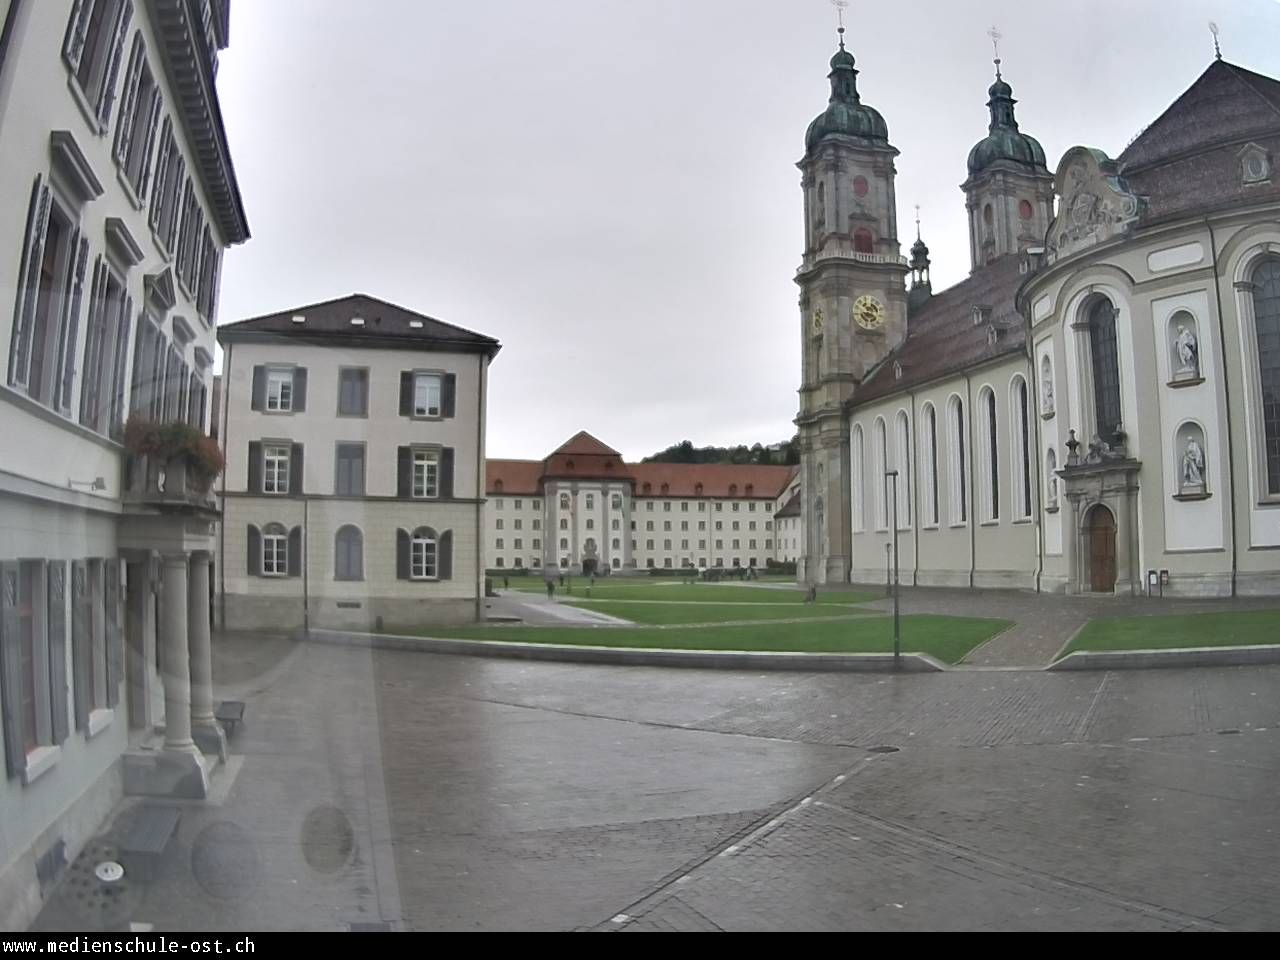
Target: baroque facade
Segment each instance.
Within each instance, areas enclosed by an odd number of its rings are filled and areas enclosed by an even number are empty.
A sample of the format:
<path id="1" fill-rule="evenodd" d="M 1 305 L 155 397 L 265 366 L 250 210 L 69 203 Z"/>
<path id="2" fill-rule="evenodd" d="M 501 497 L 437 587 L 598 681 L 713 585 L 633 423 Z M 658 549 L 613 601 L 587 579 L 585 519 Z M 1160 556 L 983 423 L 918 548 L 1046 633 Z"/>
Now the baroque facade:
<path id="1" fill-rule="evenodd" d="M 853 57 L 842 44 L 831 63 L 829 108 L 810 125 L 801 163 L 807 242 L 799 274 L 803 356 L 800 411 L 804 545 L 799 577 L 808 582 L 878 581 L 895 523 L 904 582 L 925 585 L 1008 587 L 1070 592 L 1221 596 L 1280 593 L 1280 176 L 1280 82 L 1218 58 L 1114 160 L 1095 147 L 1074 146 L 1051 171 L 1040 143 L 1019 128 L 1012 88 L 999 71 L 988 93 L 989 129 L 970 152 L 963 188 L 969 218 L 971 275 L 947 290 L 932 290 L 929 250 L 918 234 L 908 259 L 900 253 L 894 198 L 894 149 L 881 115 L 861 100 Z"/>

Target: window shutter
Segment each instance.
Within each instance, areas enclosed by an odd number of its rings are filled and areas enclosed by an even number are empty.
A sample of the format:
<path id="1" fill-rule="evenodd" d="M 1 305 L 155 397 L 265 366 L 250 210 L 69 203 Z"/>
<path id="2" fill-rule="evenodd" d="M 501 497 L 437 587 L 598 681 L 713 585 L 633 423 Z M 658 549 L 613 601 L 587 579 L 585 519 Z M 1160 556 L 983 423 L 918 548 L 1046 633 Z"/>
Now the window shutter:
<path id="1" fill-rule="evenodd" d="M 250 523 L 247 527 L 247 550 L 246 575 L 253 577 L 260 576 L 262 572 L 262 551 L 261 530 L 256 526 Z"/>
<path id="2" fill-rule="evenodd" d="M 441 533 L 438 543 L 438 567 L 437 572 L 439 580 L 451 580 L 453 575 L 453 533 L 451 530 Z"/>
<path id="3" fill-rule="evenodd" d="M 413 412 L 413 372 L 403 371 L 400 377 L 400 393 L 399 416 L 411 416 Z"/>
<path id="4" fill-rule="evenodd" d="M 120 686 L 123 676 L 124 661 L 120 561 L 113 558 L 104 562 L 104 622 L 106 645 L 106 656 L 107 706 L 114 709 L 120 701 Z"/>
<path id="5" fill-rule="evenodd" d="M 116 32 L 105 76 L 105 85 L 99 107 L 98 118 L 104 128 L 108 127 L 115 96 L 115 89 L 126 36 L 133 15 L 133 6 L 130 0 L 125 0 L 121 8 L 116 27 Z"/>
<path id="6" fill-rule="evenodd" d="M 293 410 L 300 413 L 305 412 L 306 406 L 308 374 L 307 368 L 299 367 L 294 369 L 293 384 Z"/>
<path id="7" fill-rule="evenodd" d="M 77 71 L 82 57 L 88 23 L 87 11 L 85 9 L 85 0 L 74 0 L 66 34 L 64 40 L 63 55 L 64 59 L 73 72 Z"/>
<path id="8" fill-rule="evenodd" d="M 161 142 L 155 169 L 155 179 L 156 189 L 150 211 L 149 224 L 158 237 L 160 231 L 162 211 L 165 204 L 164 187 L 175 146 L 172 134 L 172 123 L 169 117 L 165 117 L 162 125 Z M 158 106 L 161 99 L 157 95 L 156 101 Z"/>
<path id="9" fill-rule="evenodd" d="M 59 356 L 60 370 L 60 389 L 54 384 L 58 405 L 64 414 L 69 414 L 75 379 L 78 341 L 78 334 L 85 274 L 89 250 L 88 237 L 81 237 L 77 232 L 78 245 L 74 240 L 72 249 L 78 249 L 74 272 L 69 281 L 70 291 L 69 303 L 62 321 L 61 348 Z"/>
<path id="10" fill-rule="evenodd" d="M 89 633 L 91 620 L 90 613 L 91 598 L 89 593 L 86 561 L 78 560 L 71 563 L 72 578 L 71 625 L 72 640 L 73 692 L 75 723 L 76 730 L 86 730 L 91 699 L 89 687 L 91 674 L 92 638 Z"/>
<path id="11" fill-rule="evenodd" d="M 80 402 L 80 423 L 92 429 L 97 429 L 102 413 L 99 396 L 104 385 L 104 378 L 96 374 L 101 370 L 100 361 L 107 332 L 106 327 L 107 321 L 104 288 L 106 280 L 106 268 L 100 255 L 96 259 L 91 290 L 89 311 L 90 315 L 87 331 L 84 364 L 86 375 L 83 380 Z"/>
<path id="12" fill-rule="evenodd" d="M 48 561 L 46 582 L 48 599 L 47 630 L 49 652 L 50 702 L 53 740 L 56 745 L 63 743 L 69 734 L 67 690 L 66 647 L 67 614 L 66 605 L 66 562 L 59 560 Z"/>
<path id="13" fill-rule="evenodd" d="M 410 579 L 410 537 L 408 532 L 403 529 L 397 529 L 396 536 L 396 559 L 397 579 L 406 580 Z"/>
<path id="14" fill-rule="evenodd" d="M 145 202 L 148 195 L 151 180 L 152 166 L 156 139 L 158 131 L 162 108 L 162 99 L 157 88 L 153 93 L 149 109 L 149 118 L 145 138 L 143 161 L 137 186 L 137 193 L 140 201 Z"/>
<path id="15" fill-rule="evenodd" d="M 134 118 L 139 105 L 138 100 L 140 76 L 145 59 L 143 39 L 139 33 L 135 37 L 126 76 L 121 112 L 117 122 L 117 129 L 113 153 L 117 164 L 124 166 L 128 156 L 130 144 L 130 138 L 134 125 Z"/>
<path id="16" fill-rule="evenodd" d="M 304 445 L 295 443 L 291 445 L 290 452 L 289 476 L 290 482 L 290 494 L 296 496 L 303 495 L 304 455 Z"/>
<path id="17" fill-rule="evenodd" d="M 456 402 L 456 374 L 449 373 L 444 376 L 442 395 L 442 417 L 447 418 L 455 418 Z"/>
<path id="18" fill-rule="evenodd" d="M 410 447 L 404 446 L 398 448 L 397 477 L 397 496 L 402 499 L 410 499 L 412 492 L 412 452 Z"/>
<path id="19" fill-rule="evenodd" d="M 248 446 L 248 456 L 249 460 L 248 469 L 248 478 L 247 493 L 263 493 L 263 454 L 261 442 L 250 442 Z"/>
<path id="20" fill-rule="evenodd" d="M 10 353 L 9 383 L 24 387 L 28 381 L 28 369 L 33 325 L 51 206 L 50 188 L 37 175 L 32 190 L 15 313 L 13 336 Z"/>
<path id="21" fill-rule="evenodd" d="M 19 583 L 19 563 L 12 561 L 0 563 L 0 681 L 3 710 L 3 736 L 7 775 L 11 778 L 19 776 L 25 768 L 25 739 L 22 728 L 22 672 L 18 599 Z"/>
<path id="22" fill-rule="evenodd" d="M 255 411 L 264 411 L 266 404 L 266 370 L 264 366 L 258 365 L 253 368 L 252 380 L 251 409 Z"/>
<path id="23" fill-rule="evenodd" d="M 452 499 L 454 495 L 454 476 L 455 454 L 454 448 L 447 447 L 442 449 L 441 456 L 439 494 L 440 499 Z"/>
<path id="24" fill-rule="evenodd" d="M 301 577 L 303 560 L 302 549 L 302 526 L 295 526 L 290 531 L 288 537 L 287 568 L 288 576 L 294 578 Z"/>

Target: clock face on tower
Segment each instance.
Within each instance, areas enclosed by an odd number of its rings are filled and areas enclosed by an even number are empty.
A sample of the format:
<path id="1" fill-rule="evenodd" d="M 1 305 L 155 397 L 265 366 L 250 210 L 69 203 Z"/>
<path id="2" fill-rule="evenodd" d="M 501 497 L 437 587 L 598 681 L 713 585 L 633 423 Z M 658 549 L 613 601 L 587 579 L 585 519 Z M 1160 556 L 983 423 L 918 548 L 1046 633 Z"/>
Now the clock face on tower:
<path id="1" fill-rule="evenodd" d="M 873 296 L 863 295 L 855 301 L 852 311 L 852 318 L 855 323 L 866 330 L 877 330 L 882 327 L 885 321 L 885 310 L 883 304 Z"/>

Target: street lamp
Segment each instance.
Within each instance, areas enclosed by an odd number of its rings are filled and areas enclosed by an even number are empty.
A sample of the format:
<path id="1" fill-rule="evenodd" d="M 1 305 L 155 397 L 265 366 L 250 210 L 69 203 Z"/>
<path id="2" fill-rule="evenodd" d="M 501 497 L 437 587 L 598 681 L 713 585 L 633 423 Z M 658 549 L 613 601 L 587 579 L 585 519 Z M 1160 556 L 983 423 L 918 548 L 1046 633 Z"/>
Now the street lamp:
<path id="1" fill-rule="evenodd" d="M 901 669 L 900 614 L 900 589 L 898 547 L 898 513 L 897 480 L 899 474 L 897 470 L 886 471 L 886 486 L 891 487 L 892 493 L 892 542 L 886 545 L 887 549 L 891 549 L 892 559 L 894 611 L 894 670 Z"/>

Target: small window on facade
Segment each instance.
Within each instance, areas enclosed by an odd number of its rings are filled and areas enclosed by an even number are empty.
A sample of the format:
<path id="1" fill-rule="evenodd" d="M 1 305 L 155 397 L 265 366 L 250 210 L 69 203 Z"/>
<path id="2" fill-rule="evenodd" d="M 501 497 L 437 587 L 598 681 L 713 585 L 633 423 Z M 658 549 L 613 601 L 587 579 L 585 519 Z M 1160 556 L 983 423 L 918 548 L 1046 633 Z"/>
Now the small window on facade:
<path id="1" fill-rule="evenodd" d="M 439 494 L 439 453 L 435 450 L 414 450 L 412 456 L 412 494 L 414 498 L 425 499 L 437 498 Z"/>
<path id="2" fill-rule="evenodd" d="M 413 383 L 413 408 L 414 416 L 423 417 L 436 417 L 441 416 L 442 378 L 437 374 L 415 373 Z"/>
<path id="3" fill-rule="evenodd" d="M 438 574 L 438 545 L 434 532 L 427 528 L 420 528 L 413 533 L 410 544 L 410 578 L 416 580 L 434 579 Z"/>
<path id="4" fill-rule="evenodd" d="M 570 510 L 570 496 L 566 493 L 562 493 L 559 498 L 559 508 L 562 510 Z"/>
<path id="5" fill-rule="evenodd" d="M 288 576 L 288 535 L 284 527 L 277 524 L 269 524 L 262 531 L 262 575 L 267 576 Z"/>
<path id="6" fill-rule="evenodd" d="M 342 416 L 366 417 L 368 412 L 367 402 L 368 394 L 368 370 L 359 368 L 342 368 L 339 372 L 339 396 L 338 413 Z"/>
<path id="7" fill-rule="evenodd" d="M 293 371 L 285 369 L 270 369 L 267 375 L 267 384 L 266 407 L 269 412 L 288 412 L 292 410 L 293 385 Z"/>
<path id="8" fill-rule="evenodd" d="M 290 446 L 285 444 L 268 444 L 263 446 L 263 492 L 274 494 L 287 494 L 290 488 Z"/>

